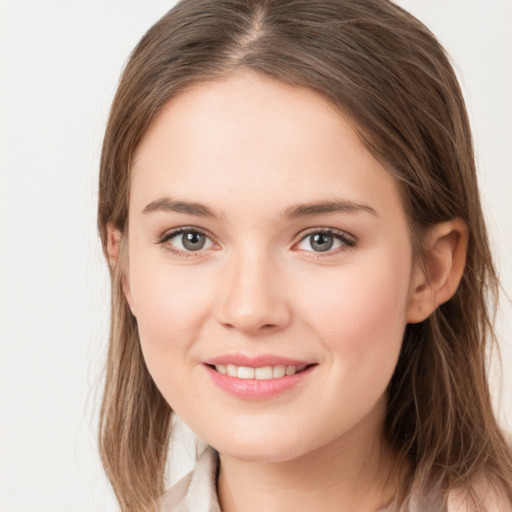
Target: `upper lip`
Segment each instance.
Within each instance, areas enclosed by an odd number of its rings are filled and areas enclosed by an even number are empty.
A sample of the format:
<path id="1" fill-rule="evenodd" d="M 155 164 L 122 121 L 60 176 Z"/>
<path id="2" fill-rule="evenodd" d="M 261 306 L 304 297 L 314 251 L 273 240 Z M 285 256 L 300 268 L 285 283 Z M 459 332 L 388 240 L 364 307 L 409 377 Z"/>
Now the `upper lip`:
<path id="1" fill-rule="evenodd" d="M 268 354 L 253 356 L 249 356 L 241 354 L 228 354 L 206 359 L 203 364 L 214 365 L 224 365 L 231 364 L 236 366 L 240 366 L 256 368 L 260 367 L 284 365 L 285 366 L 294 366 L 299 367 L 314 364 L 313 362 Z"/>

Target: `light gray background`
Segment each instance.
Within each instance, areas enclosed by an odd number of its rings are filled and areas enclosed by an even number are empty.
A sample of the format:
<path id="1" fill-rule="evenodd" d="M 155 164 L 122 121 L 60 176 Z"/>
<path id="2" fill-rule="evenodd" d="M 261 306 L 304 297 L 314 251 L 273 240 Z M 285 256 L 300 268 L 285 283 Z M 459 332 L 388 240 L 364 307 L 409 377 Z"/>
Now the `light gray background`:
<path id="1" fill-rule="evenodd" d="M 4 512 L 84 512 L 117 510 L 99 464 L 95 443 L 100 375 L 105 353 L 108 320 L 109 286 L 95 227 L 97 172 L 102 136 L 109 107 L 124 61 L 145 30 L 175 3 L 161 0 L 0 0 L 0 509 Z M 459 69 L 474 127 L 482 190 L 496 254 L 506 291 L 512 296 L 512 95 L 512 0 L 403 0 L 399 2 L 427 24 L 446 46 Z M 503 356 L 504 372 L 500 418 L 512 417 L 512 361 L 511 330 L 512 306 L 504 299 L 499 325 Z M 191 447 L 180 448 L 171 477 L 173 481 L 188 469 Z M 496 384 L 494 394 L 498 404 L 499 391 Z"/>

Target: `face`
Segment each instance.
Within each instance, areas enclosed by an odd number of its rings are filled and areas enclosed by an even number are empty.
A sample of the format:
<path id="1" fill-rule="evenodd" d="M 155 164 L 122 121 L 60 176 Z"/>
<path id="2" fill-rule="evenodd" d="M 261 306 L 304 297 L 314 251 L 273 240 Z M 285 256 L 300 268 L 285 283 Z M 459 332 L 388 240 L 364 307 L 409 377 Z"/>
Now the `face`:
<path id="1" fill-rule="evenodd" d="M 395 180 L 361 143 L 346 118 L 317 93 L 241 72 L 221 81 L 197 85 L 169 101 L 159 113 L 138 148 L 134 159 L 129 214 L 129 264 L 124 291 L 137 322 L 143 354 L 152 378 L 175 412 L 203 439 L 221 452 L 246 460 L 287 461 L 336 442 L 366 428 L 380 429 L 384 415 L 385 391 L 396 364 L 408 315 L 411 283 L 411 248 L 407 222 Z"/>

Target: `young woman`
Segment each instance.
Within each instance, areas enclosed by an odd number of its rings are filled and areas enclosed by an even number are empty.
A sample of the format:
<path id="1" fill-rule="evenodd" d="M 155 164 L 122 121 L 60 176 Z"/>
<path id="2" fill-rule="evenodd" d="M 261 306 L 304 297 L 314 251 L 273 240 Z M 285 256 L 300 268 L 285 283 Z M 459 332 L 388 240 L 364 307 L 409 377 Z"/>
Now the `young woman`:
<path id="1" fill-rule="evenodd" d="M 99 230 L 112 275 L 112 316 L 107 376 L 101 416 L 100 445 L 104 464 L 123 511 L 330 511 L 453 510 L 506 511 L 512 506 L 512 456 L 493 415 L 486 378 L 485 353 L 493 334 L 490 306 L 498 288 L 479 200 L 470 131 L 461 92 L 446 55 L 432 34 L 409 14 L 387 0 L 183 0 L 148 31 L 134 51 L 121 78 L 105 136 L 100 173 Z M 175 412 L 208 446 L 193 473 L 163 495 L 171 417 Z"/>

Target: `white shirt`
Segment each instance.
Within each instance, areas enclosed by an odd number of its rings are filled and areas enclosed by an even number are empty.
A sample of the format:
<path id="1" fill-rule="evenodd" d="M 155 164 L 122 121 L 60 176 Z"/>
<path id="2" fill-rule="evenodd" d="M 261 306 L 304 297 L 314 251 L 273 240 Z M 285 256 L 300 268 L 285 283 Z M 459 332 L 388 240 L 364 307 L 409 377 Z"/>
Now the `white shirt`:
<path id="1" fill-rule="evenodd" d="M 160 512 L 221 512 L 216 489 L 217 485 L 218 454 L 209 446 L 200 456 L 193 471 L 189 473 L 163 495 L 160 504 Z M 408 505 L 407 512 L 442 512 L 446 509 L 436 500 L 429 500 L 428 505 L 422 499 L 422 509 L 412 503 Z M 379 510 L 378 512 L 393 512 L 393 504 Z"/>
<path id="2" fill-rule="evenodd" d="M 209 446 L 200 456 L 193 471 L 189 473 L 164 494 L 161 499 L 160 512 L 221 512 L 218 501 L 216 487 L 218 459 L 216 452 Z"/>
<path id="3" fill-rule="evenodd" d="M 217 493 L 217 477 L 219 460 L 218 455 L 213 448 L 207 447 L 200 456 L 193 471 L 189 473 L 163 495 L 160 502 L 160 512 L 222 512 L 219 505 Z M 452 494 L 448 499 L 440 489 L 436 488 L 431 490 L 427 496 L 420 496 L 413 491 L 412 496 L 398 511 L 392 503 L 376 512 L 468 512 L 463 500 L 462 502 L 452 499 Z M 508 499 L 493 493 L 488 494 L 484 492 L 482 496 L 490 512 L 503 512 L 511 510 Z"/>

